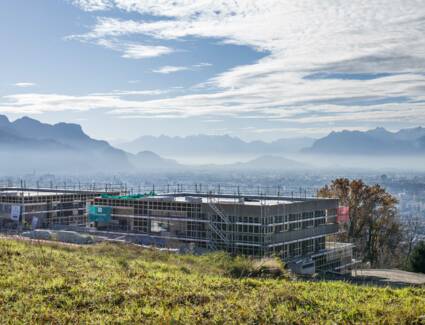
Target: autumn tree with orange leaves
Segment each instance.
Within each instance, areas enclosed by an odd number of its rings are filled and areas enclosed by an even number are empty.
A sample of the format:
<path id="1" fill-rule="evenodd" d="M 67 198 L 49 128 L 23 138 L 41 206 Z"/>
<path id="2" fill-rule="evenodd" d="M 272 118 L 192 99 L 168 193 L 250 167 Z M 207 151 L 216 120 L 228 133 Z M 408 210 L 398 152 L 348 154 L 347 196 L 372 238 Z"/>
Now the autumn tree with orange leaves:
<path id="1" fill-rule="evenodd" d="M 366 184 L 361 180 L 350 180 L 346 178 L 340 178 L 333 181 L 318 191 L 318 196 L 323 197 L 331 197 L 338 198 L 340 202 L 340 206 L 349 206 L 349 221 L 346 227 L 345 232 L 341 234 L 341 239 L 355 244 L 358 256 L 362 258 L 364 262 L 370 262 L 372 266 L 397 266 L 400 260 L 402 235 L 402 229 L 398 219 L 397 199 L 378 184 L 370 186 Z"/>

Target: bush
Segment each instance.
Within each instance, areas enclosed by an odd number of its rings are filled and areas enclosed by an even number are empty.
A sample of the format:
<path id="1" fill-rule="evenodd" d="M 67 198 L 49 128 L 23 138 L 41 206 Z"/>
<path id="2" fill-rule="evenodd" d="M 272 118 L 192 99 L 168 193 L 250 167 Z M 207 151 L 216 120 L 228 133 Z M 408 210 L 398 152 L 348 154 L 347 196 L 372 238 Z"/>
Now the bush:
<path id="1" fill-rule="evenodd" d="M 414 248 L 409 258 L 409 260 L 408 265 L 410 270 L 414 272 L 425 273 L 425 243 L 424 241 L 420 241 Z"/>

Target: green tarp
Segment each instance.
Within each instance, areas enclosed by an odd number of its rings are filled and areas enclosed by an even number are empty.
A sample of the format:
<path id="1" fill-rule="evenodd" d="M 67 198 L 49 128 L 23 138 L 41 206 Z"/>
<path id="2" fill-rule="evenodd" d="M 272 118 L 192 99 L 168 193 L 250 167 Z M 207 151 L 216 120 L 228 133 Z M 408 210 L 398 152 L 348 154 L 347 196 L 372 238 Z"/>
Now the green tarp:
<path id="1" fill-rule="evenodd" d="M 116 195 L 102 194 L 101 197 L 105 199 L 138 199 L 146 197 L 154 196 L 157 194 L 153 191 L 150 192 L 142 194 L 123 195 Z"/>

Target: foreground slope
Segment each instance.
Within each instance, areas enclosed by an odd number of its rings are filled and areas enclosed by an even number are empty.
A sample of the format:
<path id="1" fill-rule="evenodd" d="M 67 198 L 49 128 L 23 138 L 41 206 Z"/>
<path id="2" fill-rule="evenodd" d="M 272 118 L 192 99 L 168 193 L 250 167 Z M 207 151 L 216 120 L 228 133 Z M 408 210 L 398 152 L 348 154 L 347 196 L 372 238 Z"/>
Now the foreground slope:
<path id="1" fill-rule="evenodd" d="M 103 244 L 90 247 L 66 247 L 36 244 L 0 239 L 0 314 L 4 323 L 43 323 L 47 322 L 64 323 L 171 323 L 235 323 L 323 323 L 328 319 L 338 323 L 347 322 L 382 323 L 422 323 L 425 319 L 425 288 L 392 289 L 350 285 L 342 282 L 303 282 L 284 279 L 237 278 L 249 265 L 250 261 L 242 258 L 232 259 L 224 254 L 213 254 L 199 257 L 178 255 L 133 247 Z"/>

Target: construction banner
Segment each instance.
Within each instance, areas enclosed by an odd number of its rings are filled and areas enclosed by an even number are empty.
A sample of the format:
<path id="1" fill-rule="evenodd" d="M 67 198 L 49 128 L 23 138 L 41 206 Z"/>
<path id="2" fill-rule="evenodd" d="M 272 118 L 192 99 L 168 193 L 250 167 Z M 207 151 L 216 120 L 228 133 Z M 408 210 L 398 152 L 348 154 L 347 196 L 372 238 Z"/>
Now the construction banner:
<path id="1" fill-rule="evenodd" d="M 112 208 L 110 207 L 104 207 L 92 205 L 91 204 L 88 208 L 88 216 L 89 222 L 110 222 L 111 220 Z"/>

